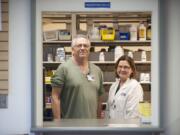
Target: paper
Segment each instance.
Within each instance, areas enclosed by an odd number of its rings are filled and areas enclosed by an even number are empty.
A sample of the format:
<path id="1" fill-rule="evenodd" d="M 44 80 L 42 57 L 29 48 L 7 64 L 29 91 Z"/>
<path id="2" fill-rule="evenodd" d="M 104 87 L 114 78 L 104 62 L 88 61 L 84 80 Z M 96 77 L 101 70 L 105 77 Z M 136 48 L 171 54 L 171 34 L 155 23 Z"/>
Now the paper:
<path id="1" fill-rule="evenodd" d="M 113 127 L 138 127 L 138 125 L 136 124 L 109 124 L 106 126 Z"/>

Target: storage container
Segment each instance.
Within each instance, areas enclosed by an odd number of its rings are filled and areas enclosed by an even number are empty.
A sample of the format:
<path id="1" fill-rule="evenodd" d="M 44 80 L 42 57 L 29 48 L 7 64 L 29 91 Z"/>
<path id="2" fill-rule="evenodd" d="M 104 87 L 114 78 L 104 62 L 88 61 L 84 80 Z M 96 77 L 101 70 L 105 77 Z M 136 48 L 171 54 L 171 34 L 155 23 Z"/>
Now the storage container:
<path id="1" fill-rule="evenodd" d="M 54 41 L 58 40 L 58 30 L 54 30 L 50 31 L 45 31 L 43 32 L 44 40 L 45 41 Z"/>
<path id="2" fill-rule="evenodd" d="M 59 40 L 71 40 L 71 35 L 69 31 L 64 30 L 60 30 L 59 33 Z"/>
<path id="3" fill-rule="evenodd" d="M 115 72 L 111 71 L 104 71 L 103 74 L 104 82 L 115 82 L 116 77 L 115 76 Z"/>
<path id="4" fill-rule="evenodd" d="M 115 31 L 112 27 L 112 29 L 110 28 L 108 29 L 103 29 L 101 30 L 101 34 L 102 40 L 114 40 L 115 38 Z"/>
<path id="5" fill-rule="evenodd" d="M 118 37 L 119 35 L 119 40 L 129 40 L 130 38 L 129 25 L 122 25 L 120 26 L 119 27 L 119 34 Z"/>

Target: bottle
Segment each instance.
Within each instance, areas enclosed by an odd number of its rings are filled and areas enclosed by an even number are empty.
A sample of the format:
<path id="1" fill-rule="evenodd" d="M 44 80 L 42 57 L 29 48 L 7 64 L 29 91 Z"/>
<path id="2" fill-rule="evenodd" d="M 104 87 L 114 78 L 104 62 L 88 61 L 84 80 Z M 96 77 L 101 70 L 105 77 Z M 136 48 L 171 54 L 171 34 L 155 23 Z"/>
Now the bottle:
<path id="1" fill-rule="evenodd" d="M 118 46 L 116 46 L 115 49 L 115 60 L 116 62 L 119 58 L 120 57 L 123 55 L 124 55 L 124 51 L 122 47 Z"/>
<path id="2" fill-rule="evenodd" d="M 105 57 L 104 52 L 100 52 L 99 57 L 99 61 L 105 61 Z"/>
<path id="3" fill-rule="evenodd" d="M 137 41 L 137 26 L 134 24 L 132 24 L 130 28 L 130 40 L 133 41 Z"/>
<path id="4" fill-rule="evenodd" d="M 139 40 L 141 41 L 145 41 L 146 39 L 146 28 L 143 23 L 140 23 L 139 28 Z"/>
<path id="5" fill-rule="evenodd" d="M 151 111 L 152 113 L 151 108 L 151 103 L 147 101 L 140 101 L 138 107 L 139 114 L 140 118 L 140 122 L 143 124 L 151 124 Z"/>
<path id="6" fill-rule="evenodd" d="M 63 47 L 59 47 L 61 48 L 57 48 L 56 53 L 57 54 L 56 57 L 56 61 L 60 62 L 64 62 L 65 60 L 65 51 Z"/>
<path id="7" fill-rule="evenodd" d="M 53 55 L 50 53 L 48 53 L 47 58 L 48 63 L 49 62 L 53 62 Z"/>
<path id="8" fill-rule="evenodd" d="M 140 73 L 140 82 L 143 83 L 145 82 L 145 73 Z"/>
<path id="9" fill-rule="evenodd" d="M 146 62 L 147 58 L 146 53 L 146 51 L 142 51 L 141 56 L 141 60 L 142 62 Z"/>
<path id="10" fill-rule="evenodd" d="M 150 74 L 149 73 L 145 73 L 145 82 L 149 83 L 150 81 Z"/>
<path id="11" fill-rule="evenodd" d="M 100 33 L 98 27 L 93 27 L 92 30 L 91 37 L 90 38 L 94 40 L 100 40 L 101 36 L 100 38 Z"/>
<path id="12" fill-rule="evenodd" d="M 147 29 L 147 40 L 151 40 L 151 23 L 149 23 Z"/>
<path id="13" fill-rule="evenodd" d="M 133 58 L 133 55 L 132 51 L 129 51 L 128 54 L 129 57 Z"/>

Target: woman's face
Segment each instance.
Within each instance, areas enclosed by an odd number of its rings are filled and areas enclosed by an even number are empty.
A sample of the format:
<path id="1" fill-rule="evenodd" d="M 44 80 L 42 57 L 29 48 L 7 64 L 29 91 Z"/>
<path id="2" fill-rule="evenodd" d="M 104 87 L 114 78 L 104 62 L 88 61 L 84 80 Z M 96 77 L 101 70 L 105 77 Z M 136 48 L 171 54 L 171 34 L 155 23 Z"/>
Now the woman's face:
<path id="1" fill-rule="evenodd" d="M 130 79 L 130 76 L 132 73 L 133 72 L 129 64 L 126 60 L 121 60 L 118 65 L 117 69 L 117 73 L 120 79 L 126 81 L 129 77 Z"/>

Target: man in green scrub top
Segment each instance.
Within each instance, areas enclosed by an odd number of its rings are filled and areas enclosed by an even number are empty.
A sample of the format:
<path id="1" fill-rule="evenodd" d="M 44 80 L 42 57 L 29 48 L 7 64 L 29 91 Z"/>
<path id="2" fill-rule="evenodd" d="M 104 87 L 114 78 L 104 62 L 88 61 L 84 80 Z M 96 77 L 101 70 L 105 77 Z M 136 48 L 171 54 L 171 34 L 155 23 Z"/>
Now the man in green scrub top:
<path id="1" fill-rule="evenodd" d="M 56 72 L 53 76 L 51 80 L 52 86 L 52 106 L 53 110 L 54 120 L 58 120 L 61 118 L 89 118 L 100 118 L 102 97 L 104 92 L 103 85 L 103 80 L 102 73 L 99 67 L 89 62 L 88 59 L 91 45 L 89 40 L 86 36 L 82 35 L 77 35 L 72 41 L 71 48 L 72 46 L 72 58 L 71 58 L 67 61 L 59 66 Z"/>

